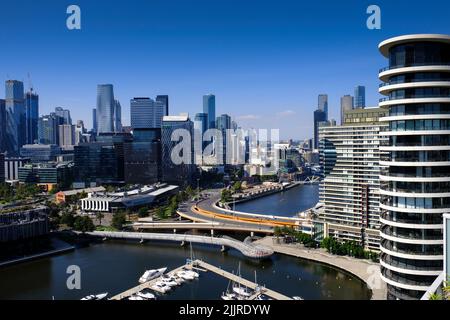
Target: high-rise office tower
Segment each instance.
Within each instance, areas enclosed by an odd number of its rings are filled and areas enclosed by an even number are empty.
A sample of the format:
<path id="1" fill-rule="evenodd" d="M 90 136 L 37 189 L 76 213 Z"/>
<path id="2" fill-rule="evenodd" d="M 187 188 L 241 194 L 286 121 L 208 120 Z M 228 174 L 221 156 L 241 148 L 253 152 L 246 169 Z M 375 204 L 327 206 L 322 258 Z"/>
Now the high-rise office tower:
<path id="1" fill-rule="evenodd" d="M 166 106 L 160 101 L 154 101 L 153 99 L 146 97 L 137 97 L 130 100 L 131 126 L 134 129 L 152 129 L 161 128 L 163 118 L 166 111 Z"/>
<path id="2" fill-rule="evenodd" d="M 329 120 L 328 119 L 328 95 L 326 94 L 319 94 L 318 99 L 318 110 L 325 112 L 325 121 Z"/>
<path id="3" fill-rule="evenodd" d="M 26 119 L 26 143 L 31 144 L 36 143 L 38 138 L 38 130 L 39 108 L 39 96 L 33 92 L 33 88 L 30 91 L 26 93 L 25 97 Z"/>
<path id="4" fill-rule="evenodd" d="M 341 125 L 345 124 L 344 123 L 344 115 L 346 111 L 349 111 L 353 109 L 353 97 L 350 95 L 346 95 L 342 97 L 341 98 Z"/>
<path id="5" fill-rule="evenodd" d="M 98 134 L 105 133 L 110 133 L 114 132 L 114 112 L 116 103 L 115 102 L 113 90 L 113 85 L 109 84 L 103 84 L 97 86 L 97 103 L 96 110 L 97 124 Z"/>
<path id="6" fill-rule="evenodd" d="M 26 143 L 26 117 L 24 93 L 24 87 L 22 81 L 12 80 L 7 80 L 5 90 L 6 94 L 5 101 L 6 125 L 5 130 L 6 140 L 5 138 L 6 146 L 6 150 L 9 156 L 19 154 L 20 147 Z"/>
<path id="7" fill-rule="evenodd" d="M 208 129 L 207 114 L 203 113 L 198 113 L 195 115 L 194 122 L 194 130 L 199 132 L 202 137 L 206 130 Z"/>
<path id="8" fill-rule="evenodd" d="M 165 107 L 165 111 L 164 116 L 168 116 L 169 114 L 169 96 L 167 95 L 157 95 L 155 100 L 158 102 L 162 102 Z"/>
<path id="9" fill-rule="evenodd" d="M 97 113 L 97 110 L 98 109 L 94 108 L 92 110 L 92 130 L 95 135 L 98 131 Z"/>
<path id="10" fill-rule="evenodd" d="M 59 145 L 59 125 L 64 124 L 64 118 L 59 116 L 54 113 L 49 114 L 51 115 L 45 115 L 40 117 L 38 121 L 38 144 L 52 144 Z"/>
<path id="11" fill-rule="evenodd" d="M 114 115 L 114 120 L 113 118 L 114 124 L 114 132 L 120 133 L 121 131 L 122 133 L 122 129 L 121 110 L 121 105 L 119 101 L 117 100 L 115 100 Z"/>
<path id="12" fill-rule="evenodd" d="M 75 129 L 75 145 L 78 145 L 79 143 L 86 142 L 84 134 L 86 133 L 86 129 L 85 128 L 84 123 L 82 120 L 78 120 Z"/>
<path id="13" fill-rule="evenodd" d="M 324 174 L 324 178 L 320 184 L 320 202 L 323 206 L 318 215 L 318 220 L 323 221 L 325 225 L 323 229 L 326 233 L 323 237 L 330 236 L 340 240 L 354 241 L 370 250 L 379 251 L 380 241 L 379 229 L 380 225 L 379 217 L 380 213 L 379 203 L 380 199 L 379 189 L 380 185 L 380 161 L 383 153 L 379 150 L 381 145 L 388 140 L 381 132 L 387 128 L 387 122 L 379 122 L 379 118 L 386 116 L 387 112 L 380 108 L 371 108 L 346 111 L 343 118 L 344 125 L 339 126 L 333 125 L 327 125 L 319 127 L 320 147 L 320 161 Z"/>
<path id="14" fill-rule="evenodd" d="M 4 183 L 5 181 L 5 155 L 2 153 L 0 153 L 0 183 Z"/>
<path id="15" fill-rule="evenodd" d="M 58 128 L 59 136 L 59 146 L 64 148 L 71 147 L 75 145 L 75 125 L 65 124 L 61 125 L 60 124 Z"/>
<path id="16" fill-rule="evenodd" d="M 70 110 L 62 108 L 63 107 L 56 107 L 55 110 L 55 114 L 59 117 L 63 119 L 63 124 L 72 124 L 72 120 L 70 114 Z"/>
<path id="17" fill-rule="evenodd" d="M 203 96 L 203 113 L 207 114 L 208 120 L 208 129 L 215 128 L 215 122 L 216 118 L 215 113 L 216 106 L 215 105 L 215 95 L 211 94 L 209 94 Z"/>
<path id="18" fill-rule="evenodd" d="M 355 87 L 354 98 L 354 108 L 365 108 L 365 86 L 357 86 Z"/>
<path id="19" fill-rule="evenodd" d="M 314 111 L 314 142 L 313 140 L 314 145 L 314 149 L 318 149 L 319 145 L 319 125 L 321 122 L 325 122 L 327 121 L 325 112 L 319 109 L 319 110 Z"/>
<path id="20" fill-rule="evenodd" d="M 381 164 L 387 167 L 380 177 L 382 199 L 380 204 L 381 212 L 381 277 L 388 284 L 388 299 L 420 299 L 443 269 L 443 213 L 450 213 L 450 120 L 448 116 L 450 112 L 450 35 L 419 34 L 396 37 L 383 41 L 379 46 L 381 54 L 389 60 L 389 67 L 380 70 L 379 79 L 384 82 L 378 91 L 387 97 L 379 101 L 379 106 L 388 110 L 390 114 L 385 119 L 390 125 L 386 133 L 389 137 L 388 145 L 379 148 L 390 154 Z"/>
<path id="21" fill-rule="evenodd" d="M 0 153 L 4 152 L 6 149 L 6 135 L 5 131 L 6 123 L 6 115 L 5 104 L 5 100 L 1 99 L 0 100 Z"/>
<path id="22" fill-rule="evenodd" d="M 172 150 L 180 143 L 176 141 L 172 141 L 172 133 L 178 129 L 184 129 L 190 134 L 191 140 L 193 136 L 193 124 L 188 115 L 180 115 L 178 116 L 164 116 L 161 135 L 162 157 L 162 167 L 163 181 L 180 185 L 184 185 L 189 184 L 192 180 L 195 168 L 194 161 L 194 156 L 192 148 L 193 144 L 192 140 L 190 142 L 191 150 L 183 150 L 183 154 L 179 154 L 180 159 L 172 159 Z"/>

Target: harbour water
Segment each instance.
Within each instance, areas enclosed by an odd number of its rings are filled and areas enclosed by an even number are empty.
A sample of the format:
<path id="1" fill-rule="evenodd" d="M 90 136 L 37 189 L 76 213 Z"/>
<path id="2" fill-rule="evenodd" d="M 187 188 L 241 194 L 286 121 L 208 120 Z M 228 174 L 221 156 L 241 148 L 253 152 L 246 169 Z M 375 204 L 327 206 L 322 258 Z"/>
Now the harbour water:
<path id="1" fill-rule="evenodd" d="M 129 241 L 107 241 L 67 253 L 0 269 L 0 299 L 72 299 L 78 299 L 89 294 L 109 292 L 110 296 L 126 290 L 138 284 L 138 279 L 146 269 L 152 269 L 167 266 L 169 270 L 181 266 L 190 255 L 189 246 L 181 247 L 175 243 L 149 243 L 141 244 Z M 233 250 L 223 253 L 216 247 L 193 245 L 193 251 L 196 258 L 220 267 L 225 270 L 236 272 L 240 261 L 242 277 L 253 280 L 256 269 L 258 283 L 264 284 L 269 288 L 289 296 L 300 296 L 306 299 L 370 299 L 370 292 L 364 283 L 351 275 L 321 264 L 281 255 L 275 255 L 266 260 L 245 259 L 239 252 Z M 219 299 L 222 292 L 226 290 L 229 281 L 210 272 L 201 272 L 200 278 L 176 288 L 168 294 L 156 297 L 160 299 Z M 79 266 L 81 271 L 81 290 L 68 290 L 66 283 L 68 277 L 67 268 L 72 265 Z"/>
<path id="2" fill-rule="evenodd" d="M 297 186 L 282 192 L 275 193 L 267 196 L 244 202 L 235 204 L 235 209 L 238 211 L 271 215 L 284 216 L 292 217 L 297 213 L 308 209 L 316 205 L 319 199 L 319 184 L 307 184 Z"/>

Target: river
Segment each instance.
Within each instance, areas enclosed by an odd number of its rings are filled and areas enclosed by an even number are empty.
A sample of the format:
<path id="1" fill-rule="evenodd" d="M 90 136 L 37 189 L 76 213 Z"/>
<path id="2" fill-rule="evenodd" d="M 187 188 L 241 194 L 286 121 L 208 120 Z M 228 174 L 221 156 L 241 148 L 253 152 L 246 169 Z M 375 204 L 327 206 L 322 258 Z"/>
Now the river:
<path id="1" fill-rule="evenodd" d="M 319 199 L 319 186 L 316 184 L 308 184 L 306 185 L 300 185 L 287 190 L 245 202 L 235 204 L 235 209 L 238 211 L 271 215 L 292 217 L 297 213 L 308 209 L 315 206 Z"/>

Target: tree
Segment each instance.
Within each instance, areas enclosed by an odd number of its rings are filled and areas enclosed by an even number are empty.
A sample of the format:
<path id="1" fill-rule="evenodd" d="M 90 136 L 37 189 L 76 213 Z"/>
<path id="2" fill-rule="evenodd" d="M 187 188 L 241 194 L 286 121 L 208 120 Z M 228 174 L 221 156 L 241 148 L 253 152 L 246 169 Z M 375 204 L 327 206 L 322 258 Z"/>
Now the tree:
<path id="1" fill-rule="evenodd" d="M 148 215 L 148 209 L 147 207 L 143 207 L 138 210 L 138 215 L 140 218 L 147 217 L 148 217 L 149 213 Z"/>
<path id="2" fill-rule="evenodd" d="M 239 181 L 238 181 L 234 183 L 232 187 L 232 189 L 234 193 L 239 192 L 240 192 L 242 187 L 242 183 Z"/>
<path id="3" fill-rule="evenodd" d="M 87 216 L 79 216 L 75 218 L 74 224 L 74 228 L 76 231 L 80 231 L 84 233 L 86 232 L 90 232 L 96 229 L 93 222 L 91 218 Z"/>
<path id="4" fill-rule="evenodd" d="M 104 219 L 104 214 L 101 212 L 96 212 L 96 214 L 95 215 L 98 221 L 99 225 L 101 225 L 102 221 L 103 217 Z"/>
<path id="5" fill-rule="evenodd" d="M 62 215 L 60 221 L 60 223 L 65 225 L 71 228 L 74 227 L 75 218 L 74 218 L 73 214 L 67 211 L 65 211 Z"/>
<path id="6" fill-rule="evenodd" d="M 121 230 L 126 222 L 126 214 L 123 212 L 117 212 L 113 214 L 111 225 L 113 227 L 116 229 Z"/>
<path id="7" fill-rule="evenodd" d="M 166 218 L 164 209 L 162 207 L 158 207 L 156 210 L 156 215 L 160 220 L 161 218 L 161 220 Z"/>

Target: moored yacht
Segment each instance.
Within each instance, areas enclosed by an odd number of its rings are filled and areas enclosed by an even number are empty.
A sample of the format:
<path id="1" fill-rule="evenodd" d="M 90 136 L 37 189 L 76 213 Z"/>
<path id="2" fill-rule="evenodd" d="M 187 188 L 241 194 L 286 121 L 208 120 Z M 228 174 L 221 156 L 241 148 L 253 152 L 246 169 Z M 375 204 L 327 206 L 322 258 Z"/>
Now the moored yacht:
<path id="1" fill-rule="evenodd" d="M 105 293 L 103 293 L 95 295 L 89 295 L 85 297 L 84 297 L 80 300 L 101 300 L 105 299 L 108 294 L 107 292 Z"/>
<path id="2" fill-rule="evenodd" d="M 148 270 L 146 270 L 144 274 L 140 277 L 139 281 L 140 283 L 144 283 L 156 278 L 164 274 L 164 273 L 167 269 L 167 267 L 164 267 L 164 268 Z"/>

